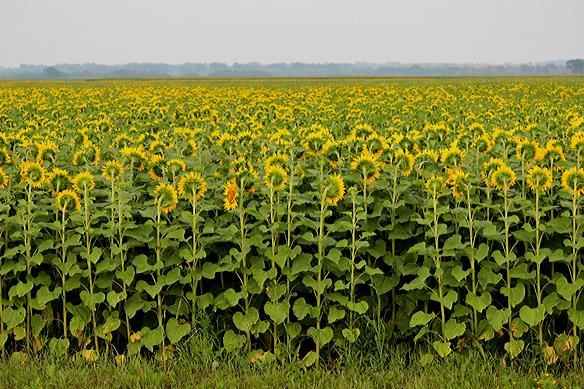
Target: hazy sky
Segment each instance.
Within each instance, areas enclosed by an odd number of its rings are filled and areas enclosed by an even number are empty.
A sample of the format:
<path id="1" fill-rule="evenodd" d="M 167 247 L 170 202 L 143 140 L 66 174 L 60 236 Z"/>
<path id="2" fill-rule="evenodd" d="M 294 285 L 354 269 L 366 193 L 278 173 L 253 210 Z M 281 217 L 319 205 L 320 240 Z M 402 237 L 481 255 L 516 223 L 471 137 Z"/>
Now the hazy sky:
<path id="1" fill-rule="evenodd" d="M 15 66 L 21 63 L 36 64 L 77 63 L 92 62 L 110 64 L 133 62 L 259 62 L 264 63 L 297 61 L 306 62 L 487 62 L 492 63 L 521 62 L 584 57 L 584 0 L 259 0 L 0 0 L 0 66 Z"/>

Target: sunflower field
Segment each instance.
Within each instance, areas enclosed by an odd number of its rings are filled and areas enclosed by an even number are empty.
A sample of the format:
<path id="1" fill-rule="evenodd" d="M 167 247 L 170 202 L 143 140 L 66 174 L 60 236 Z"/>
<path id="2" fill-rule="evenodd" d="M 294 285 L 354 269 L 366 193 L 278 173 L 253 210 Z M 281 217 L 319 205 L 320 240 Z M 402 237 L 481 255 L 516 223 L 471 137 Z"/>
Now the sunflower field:
<path id="1" fill-rule="evenodd" d="M 90 360 L 112 354 L 121 358 L 141 353 L 169 359 L 178 343 L 197 334 L 203 320 L 210 323 L 224 352 L 243 352 L 255 360 L 294 360 L 307 367 L 335 357 L 340 349 L 355 347 L 375 353 L 381 346 L 417 348 L 430 360 L 474 347 L 514 358 L 534 354 L 547 364 L 572 364 L 584 350 L 579 341 L 584 325 L 584 237 L 584 82 L 580 79 L 541 79 L 381 80 L 164 81 L 8 82 L 0 83 L 0 346 L 2 354 L 50 352 L 57 355 L 78 354 Z"/>

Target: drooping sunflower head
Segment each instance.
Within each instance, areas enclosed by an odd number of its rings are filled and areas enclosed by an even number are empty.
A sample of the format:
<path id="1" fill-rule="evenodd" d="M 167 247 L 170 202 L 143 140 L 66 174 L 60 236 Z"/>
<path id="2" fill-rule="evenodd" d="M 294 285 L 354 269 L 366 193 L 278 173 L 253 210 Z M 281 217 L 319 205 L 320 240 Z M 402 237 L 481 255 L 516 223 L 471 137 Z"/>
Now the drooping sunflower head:
<path id="1" fill-rule="evenodd" d="M 8 164 L 11 162 L 11 158 L 10 153 L 6 148 L 7 147 L 4 147 L 0 148 L 0 163 L 1 165 Z"/>
<path id="2" fill-rule="evenodd" d="M 178 187 L 178 191 L 181 196 L 190 200 L 191 201 L 197 201 L 203 197 L 207 190 L 207 183 L 204 179 L 201 174 L 192 172 L 188 172 L 179 182 Z"/>
<path id="3" fill-rule="evenodd" d="M 282 189 L 285 187 L 288 180 L 288 175 L 284 168 L 280 166 L 276 165 L 267 165 L 265 171 L 264 180 L 267 187 L 277 191 Z"/>
<path id="4" fill-rule="evenodd" d="M 119 162 L 115 160 L 110 160 L 105 163 L 102 167 L 102 174 L 105 179 L 109 182 L 115 182 L 119 180 L 123 174 L 124 170 L 123 165 Z"/>
<path id="5" fill-rule="evenodd" d="M 224 191 L 224 210 L 234 210 L 238 205 L 239 190 L 236 179 L 233 179 L 225 184 Z"/>
<path id="6" fill-rule="evenodd" d="M 570 148 L 578 154 L 584 154 L 584 131 L 578 131 L 571 137 L 570 144 Z"/>
<path id="7" fill-rule="evenodd" d="M 394 159 L 394 163 L 397 169 L 405 176 L 409 176 L 413 170 L 414 164 L 414 158 L 412 154 L 408 150 L 404 150 L 400 148 L 395 152 Z"/>
<path id="8" fill-rule="evenodd" d="M 169 172 L 173 175 L 175 175 L 185 171 L 186 169 L 186 165 L 184 161 L 181 159 L 175 158 L 167 161 L 167 168 Z"/>
<path id="9" fill-rule="evenodd" d="M 285 154 L 279 153 L 272 155 L 265 160 L 265 168 L 266 172 L 271 166 L 277 167 L 286 168 L 286 167 L 288 163 L 288 158 Z"/>
<path id="10" fill-rule="evenodd" d="M 69 175 L 68 171 L 63 169 L 57 168 L 53 168 L 48 176 L 47 181 L 51 187 L 53 191 L 53 193 L 57 193 L 63 190 L 69 183 Z"/>
<path id="11" fill-rule="evenodd" d="M 491 175 L 491 186 L 496 188 L 504 192 L 508 190 L 515 184 L 516 180 L 516 174 L 508 165 L 504 164 L 496 168 Z"/>
<path id="12" fill-rule="evenodd" d="M 341 176 L 337 174 L 332 174 L 334 175 L 329 175 L 325 187 L 325 200 L 327 204 L 332 205 L 337 205 L 341 199 L 345 196 L 345 187 L 344 182 Z"/>
<path id="13" fill-rule="evenodd" d="M 458 199 L 465 195 L 469 190 L 470 187 L 469 182 L 469 173 L 466 173 L 459 167 L 448 169 L 447 175 L 448 173 L 447 183 L 450 187 L 454 198 Z"/>
<path id="14" fill-rule="evenodd" d="M 563 188 L 569 192 L 572 196 L 577 197 L 584 195 L 584 169 L 580 168 L 572 167 L 572 168 L 565 170 L 562 175 L 561 182 Z"/>
<path id="15" fill-rule="evenodd" d="M 163 157 L 157 154 L 154 154 L 150 156 L 148 163 L 149 168 L 148 173 L 149 176 L 154 182 L 163 178 L 166 170 L 166 164 Z"/>
<path id="16" fill-rule="evenodd" d="M 438 170 L 439 166 L 438 167 L 439 154 L 435 150 L 429 149 L 423 149 L 415 155 L 414 160 L 414 164 L 416 169 L 423 170 L 430 170 L 434 171 Z"/>
<path id="17" fill-rule="evenodd" d="M 516 155 L 517 159 L 521 160 L 530 161 L 535 159 L 538 154 L 540 147 L 538 143 L 534 140 L 524 139 L 520 141 L 516 150 Z"/>
<path id="18" fill-rule="evenodd" d="M 482 179 L 485 184 L 489 187 L 491 186 L 491 176 L 494 171 L 498 168 L 505 165 L 504 161 L 499 158 L 495 158 L 491 157 L 488 162 L 483 163 L 483 169 L 480 174 Z"/>
<path id="19" fill-rule="evenodd" d="M 440 175 L 433 175 L 427 179 L 425 185 L 426 192 L 431 196 L 434 197 L 438 196 L 444 187 L 446 182 L 445 181 L 444 177 Z"/>
<path id="20" fill-rule="evenodd" d="M 75 191 L 81 193 L 89 192 L 95 188 L 95 182 L 94 177 L 89 171 L 85 171 L 77 174 L 72 180 Z"/>
<path id="21" fill-rule="evenodd" d="M 50 141 L 44 141 L 39 143 L 35 143 L 36 150 L 37 154 L 37 160 L 42 161 L 50 161 L 54 160 L 57 152 L 57 146 L 54 142 Z"/>
<path id="22" fill-rule="evenodd" d="M 154 192 L 155 200 L 157 205 L 163 213 L 168 213 L 175 209 L 178 203 L 178 195 L 176 189 L 172 185 L 164 183 L 160 183 L 155 187 Z"/>
<path id="23" fill-rule="evenodd" d="M 121 149 L 122 158 L 126 166 L 128 166 L 134 170 L 141 171 L 144 169 L 144 165 L 147 158 L 146 154 L 141 147 L 134 147 L 126 146 Z"/>
<path id="24" fill-rule="evenodd" d="M 530 189 L 534 192 L 540 193 L 546 191 L 551 188 L 553 181 L 552 177 L 552 173 L 550 169 L 537 166 L 533 166 L 528 172 L 526 177 L 526 181 Z"/>
<path id="25" fill-rule="evenodd" d="M 163 155 L 165 150 L 168 146 L 163 142 L 159 140 L 155 140 L 150 144 L 149 151 L 153 154 Z"/>
<path id="26" fill-rule="evenodd" d="M 457 144 L 454 144 L 450 147 L 442 150 L 440 160 L 443 165 L 448 168 L 453 167 L 460 165 L 464 156 L 464 152 L 459 148 Z"/>
<path id="27" fill-rule="evenodd" d="M 366 141 L 367 149 L 378 158 L 387 150 L 389 149 L 389 145 L 386 139 L 382 136 L 376 133 L 373 133 L 367 137 Z"/>
<path id="28" fill-rule="evenodd" d="M 565 160 L 565 156 L 563 150 L 561 146 L 552 141 L 547 144 L 545 148 L 540 148 L 538 157 L 536 159 L 540 160 L 549 165 L 556 164 L 557 162 Z"/>
<path id="29" fill-rule="evenodd" d="M 98 166 L 100 159 L 100 149 L 95 145 L 88 141 L 83 143 L 81 149 L 74 153 L 73 158 L 73 164 L 76 166 L 89 165 L 93 165 Z"/>
<path id="30" fill-rule="evenodd" d="M 25 161 L 21 163 L 20 175 L 22 183 L 29 184 L 33 187 L 38 188 L 45 182 L 46 174 L 45 170 L 43 166 L 40 162 Z"/>
<path id="31" fill-rule="evenodd" d="M 65 213 L 80 210 L 81 207 L 79 198 L 76 192 L 72 190 L 66 189 L 59 192 L 56 197 L 56 205 L 59 211 Z"/>
<path id="32" fill-rule="evenodd" d="M 483 154 L 486 154 L 490 151 L 494 144 L 494 141 L 486 134 L 482 134 L 480 135 L 475 137 L 473 143 L 473 148 L 477 150 L 479 152 Z"/>
<path id="33" fill-rule="evenodd" d="M 8 175 L 6 174 L 2 168 L 1 166 L 0 169 L 0 190 L 5 189 L 7 186 L 8 188 L 9 182 L 10 180 Z"/>
<path id="34" fill-rule="evenodd" d="M 358 172 L 362 175 L 364 181 L 367 185 L 371 185 L 372 183 L 380 177 L 380 171 L 382 165 L 377 156 L 373 155 L 368 149 L 364 149 L 359 155 L 352 160 L 351 165 L 351 169 Z"/>

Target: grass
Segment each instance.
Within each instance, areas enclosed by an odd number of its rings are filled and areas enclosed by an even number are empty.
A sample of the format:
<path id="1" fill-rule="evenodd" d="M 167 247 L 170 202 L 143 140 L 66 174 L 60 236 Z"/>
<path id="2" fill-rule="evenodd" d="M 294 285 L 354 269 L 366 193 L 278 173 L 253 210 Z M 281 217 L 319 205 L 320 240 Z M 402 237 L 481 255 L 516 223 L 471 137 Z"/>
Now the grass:
<path id="1" fill-rule="evenodd" d="M 165 387 L 188 388 L 195 387 L 208 388 L 259 388 L 270 387 L 293 388 L 319 388 L 323 387 L 356 388 L 404 387 L 413 388 L 472 388 L 505 387 L 523 388 L 530 387 L 582 387 L 584 380 L 584 369 L 580 367 L 569 370 L 556 366 L 548 370 L 527 360 L 515 362 L 512 367 L 505 366 L 497 356 L 481 357 L 480 353 L 453 354 L 443 361 L 436 360 L 424 366 L 418 357 L 398 352 L 389 353 L 385 358 L 372 364 L 358 358 L 342 367 L 332 367 L 321 369 L 302 369 L 293 363 L 282 365 L 257 363 L 253 365 L 239 355 L 225 356 L 218 352 L 209 354 L 210 349 L 200 351 L 187 343 L 166 365 L 152 358 L 135 357 L 129 358 L 122 364 L 117 364 L 113 358 L 90 362 L 78 357 L 55 358 L 48 356 L 29 357 L 24 360 L 15 356 L 0 361 L 0 388 L 53 388 L 64 387 L 87 388 L 112 388 L 123 387 L 134 388 Z"/>

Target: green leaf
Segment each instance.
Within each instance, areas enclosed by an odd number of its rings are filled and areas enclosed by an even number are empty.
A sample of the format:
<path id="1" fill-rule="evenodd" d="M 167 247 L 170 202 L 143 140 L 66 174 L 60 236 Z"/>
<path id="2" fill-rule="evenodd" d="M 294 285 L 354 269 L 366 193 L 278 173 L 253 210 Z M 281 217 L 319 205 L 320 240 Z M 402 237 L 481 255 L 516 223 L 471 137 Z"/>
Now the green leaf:
<path id="1" fill-rule="evenodd" d="M 511 339 L 510 341 L 505 343 L 504 347 L 507 352 L 512 359 L 516 357 L 520 354 L 524 347 L 524 342 L 521 340 L 515 339 Z"/>
<path id="2" fill-rule="evenodd" d="M 491 304 L 492 298 L 491 300 L 491 295 L 487 292 L 481 293 L 480 297 L 471 292 L 469 292 L 466 297 L 466 303 L 476 310 L 477 312 L 481 312 L 487 307 Z"/>
<path id="3" fill-rule="evenodd" d="M 164 327 L 157 327 L 156 329 L 148 331 L 142 330 L 143 335 L 140 341 L 140 343 L 150 351 L 153 351 L 154 346 L 159 346 L 163 344 L 164 338 Z"/>
<path id="4" fill-rule="evenodd" d="M 331 341 L 333 337 L 333 330 L 329 327 L 325 327 L 318 330 L 313 327 L 308 329 L 307 333 L 311 336 L 314 341 L 322 347 Z"/>
<path id="5" fill-rule="evenodd" d="M 235 324 L 236 328 L 244 332 L 250 331 L 252 327 L 259 319 L 259 311 L 255 307 L 251 307 L 246 315 L 242 312 L 237 312 L 233 315 L 232 319 L 234 324 Z"/>
<path id="6" fill-rule="evenodd" d="M 328 322 L 329 324 L 342 319 L 344 318 L 346 313 L 344 309 L 338 309 L 336 305 L 332 305 L 329 309 L 328 314 Z"/>
<path id="7" fill-rule="evenodd" d="M 49 349 L 51 353 L 52 354 L 56 356 L 61 356 L 66 355 L 69 347 L 69 340 L 67 339 L 62 339 L 52 338 L 49 342 Z"/>
<path id="8" fill-rule="evenodd" d="M 223 339 L 223 343 L 224 347 L 227 352 L 233 352 L 238 350 L 242 348 L 246 340 L 245 335 L 236 334 L 233 330 L 229 330 L 224 333 Z"/>
<path id="9" fill-rule="evenodd" d="M 351 329 L 347 328 L 343 328 L 342 333 L 343 337 L 349 341 L 349 343 L 354 343 L 360 335 L 360 331 L 359 328 L 355 328 Z"/>
<path id="10" fill-rule="evenodd" d="M 433 313 L 426 313 L 422 311 L 418 311 L 411 316 L 410 321 L 410 328 L 415 327 L 421 325 L 425 325 L 431 321 L 435 316 L 435 314 Z"/>
<path id="11" fill-rule="evenodd" d="M 487 320 L 492 327 L 494 331 L 498 331 L 502 329 L 504 324 L 507 323 L 511 312 L 510 312 L 508 308 L 499 310 L 494 307 L 495 306 L 490 306 L 487 310 L 486 314 Z"/>
<path id="12" fill-rule="evenodd" d="M 455 319 L 451 318 L 445 323 L 444 332 L 445 330 L 444 335 L 447 340 L 451 340 L 464 334 L 466 327 L 464 323 L 458 323 Z"/>
<path id="13" fill-rule="evenodd" d="M 542 305 L 540 305 L 536 308 L 531 308 L 525 305 L 520 308 L 519 314 L 520 318 L 527 324 L 532 327 L 535 326 L 544 320 L 545 314 L 545 307 Z"/>
<path id="14" fill-rule="evenodd" d="M 267 314 L 274 323 L 279 324 L 283 323 L 288 316 L 289 312 L 289 307 L 288 302 L 284 301 L 285 302 L 271 302 L 269 301 L 265 303 L 264 308 L 265 313 Z"/>
<path id="15" fill-rule="evenodd" d="M 445 358 L 446 357 L 451 353 L 450 342 L 446 342 L 434 341 L 432 345 L 434 349 L 441 358 Z"/>
<path id="16" fill-rule="evenodd" d="M 191 325 L 188 323 L 180 324 L 176 318 L 172 318 L 167 321 L 166 327 L 166 337 L 170 340 L 171 344 L 176 344 L 185 336 L 191 331 Z"/>
<path id="17" fill-rule="evenodd" d="M 367 302 L 366 301 L 354 302 L 349 302 L 351 301 L 347 302 L 347 308 L 355 312 L 360 315 L 362 315 L 366 313 L 369 307 Z"/>

